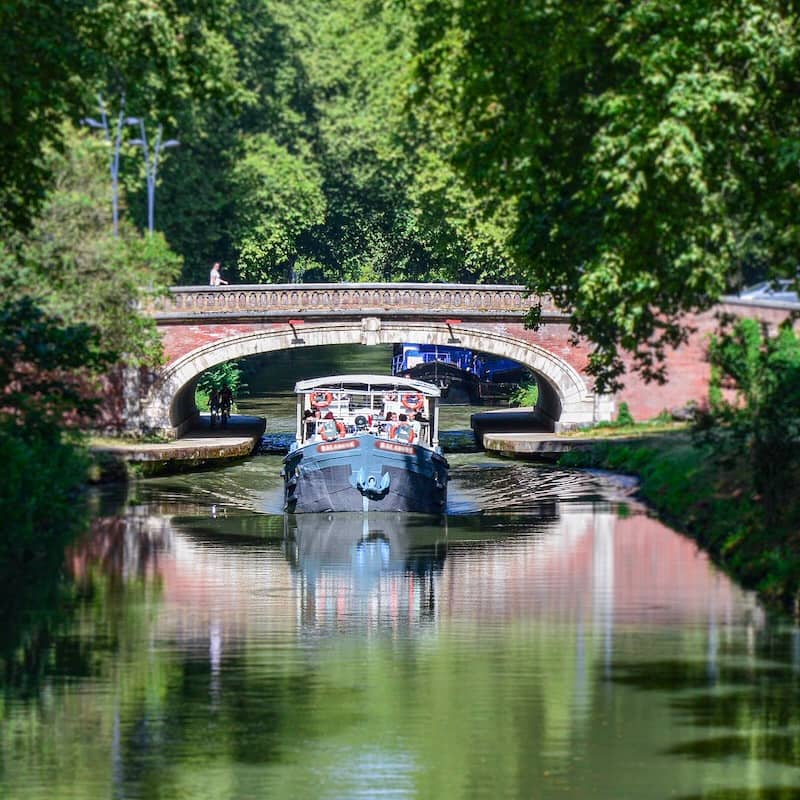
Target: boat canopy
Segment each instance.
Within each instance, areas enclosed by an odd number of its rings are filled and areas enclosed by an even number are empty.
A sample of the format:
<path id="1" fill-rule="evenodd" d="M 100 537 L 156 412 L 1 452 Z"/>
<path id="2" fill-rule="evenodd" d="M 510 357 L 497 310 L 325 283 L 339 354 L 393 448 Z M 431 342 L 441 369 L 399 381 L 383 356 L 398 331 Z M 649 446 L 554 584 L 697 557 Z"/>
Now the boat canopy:
<path id="1" fill-rule="evenodd" d="M 329 376 L 296 382 L 295 393 L 300 394 L 322 390 L 334 392 L 358 390 L 371 392 L 392 391 L 401 392 L 412 391 L 419 392 L 428 397 L 439 398 L 441 393 L 439 387 L 426 382 L 398 376 L 393 376 L 366 374 L 346 374 L 348 375 Z"/>

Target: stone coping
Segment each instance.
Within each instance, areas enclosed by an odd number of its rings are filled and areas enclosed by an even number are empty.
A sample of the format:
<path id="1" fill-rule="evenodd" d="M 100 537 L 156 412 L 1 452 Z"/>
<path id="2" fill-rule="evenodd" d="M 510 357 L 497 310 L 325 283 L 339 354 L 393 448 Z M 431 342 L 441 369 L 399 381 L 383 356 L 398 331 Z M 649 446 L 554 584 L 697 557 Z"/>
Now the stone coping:
<path id="1" fill-rule="evenodd" d="M 201 415 L 199 425 L 190 430 L 187 434 L 173 441 L 154 443 L 121 441 L 117 444 L 99 444 L 91 446 L 92 452 L 110 454 L 129 462 L 158 462 L 181 461 L 191 462 L 245 457 L 251 454 L 258 445 L 266 426 L 266 420 L 258 417 L 236 415 L 231 418 L 225 427 L 216 426 L 211 429 L 209 415 Z"/>
<path id="2" fill-rule="evenodd" d="M 502 454 L 521 456 L 556 456 L 567 452 L 589 449 L 600 441 L 596 438 L 561 437 L 553 433 L 539 433 L 529 432 L 523 433 L 495 432 L 493 433 L 484 433 L 482 437 L 483 446 L 485 450 Z"/>

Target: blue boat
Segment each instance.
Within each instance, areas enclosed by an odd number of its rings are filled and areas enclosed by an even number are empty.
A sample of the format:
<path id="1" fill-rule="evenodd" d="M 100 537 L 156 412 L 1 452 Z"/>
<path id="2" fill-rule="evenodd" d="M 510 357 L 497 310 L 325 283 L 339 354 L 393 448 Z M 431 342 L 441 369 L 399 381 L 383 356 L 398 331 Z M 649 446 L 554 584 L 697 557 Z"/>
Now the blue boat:
<path id="1" fill-rule="evenodd" d="M 405 343 L 395 345 L 391 373 L 435 384 L 440 388 L 442 401 L 448 403 L 488 404 L 508 402 L 511 395 L 521 384 L 532 381 L 533 377 L 527 368 L 513 360 L 458 347 L 427 344 Z"/>
<path id="2" fill-rule="evenodd" d="M 366 375 L 339 375 L 298 382 L 295 387 L 297 398 L 297 424 L 296 439 L 283 461 L 285 511 L 292 513 L 400 511 L 438 514 L 445 511 L 449 468 L 438 442 L 439 387 L 420 381 L 392 376 Z"/>

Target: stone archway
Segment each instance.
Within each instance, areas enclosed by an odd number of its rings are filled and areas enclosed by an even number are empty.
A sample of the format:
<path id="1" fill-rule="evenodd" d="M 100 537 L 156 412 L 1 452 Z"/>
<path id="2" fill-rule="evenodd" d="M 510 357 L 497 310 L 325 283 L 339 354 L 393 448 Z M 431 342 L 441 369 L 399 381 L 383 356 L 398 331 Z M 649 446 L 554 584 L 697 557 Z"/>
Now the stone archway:
<path id="1" fill-rule="evenodd" d="M 143 404 L 142 421 L 147 429 L 159 431 L 168 436 L 180 436 L 195 420 L 198 413 L 194 401 L 194 391 L 199 376 L 208 369 L 230 360 L 274 351 L 328 345 L 371 345 L 410 342 L 462 347 L 512 359 L 522 364 L 537 376 L 540 388 L 538 411 L 551 420 L 556 430 L 611 418 L 613 404 L 610 398 L 594 395 L 582 375 L 564 359 L 540 346 L 523 340 L 503 331 L 491 331 L 466 323 L 453 330 L 447 323 L 382 320 L 376 317 L 367 317 L 360 320 L 306 323 L 293 332 L 282 326 L 233 334 L 197 347 L 164 367 Z"/>

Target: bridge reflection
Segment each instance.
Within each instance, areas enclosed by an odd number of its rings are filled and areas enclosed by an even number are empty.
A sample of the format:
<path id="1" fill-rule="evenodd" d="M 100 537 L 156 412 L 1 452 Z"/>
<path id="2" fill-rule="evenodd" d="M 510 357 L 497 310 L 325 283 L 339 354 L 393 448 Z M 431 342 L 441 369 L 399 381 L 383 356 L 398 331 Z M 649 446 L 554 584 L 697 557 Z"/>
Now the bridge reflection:
<path id="1" fill-rule="evenodd" d="M 70 568 L 77 581 L 100 579 L 123 589 L 131 581 L 151 586 L 150 600 L 160 605 L 152 635 L 207 648 L 210 629 L 224 642 L 278 635 L 293 637 L 308 628 L 371 628 L 521 619 L 580 626 L 612 649 L 614 632 L 624 625 L 727 624 L 740 613 L 759 615 L 754 601 L 715 569 L 693 543 L 642 513 L 621 517 L 613 503 L 540 503 L 535 514 L 484 515 L 436 521 L 405 515 L 303 515 L 283 517 L 244 514 L 214 518 L 192 514 L 155 515 L 138 512 L 95 520 L 90 536 L 70 553 Z"/>

